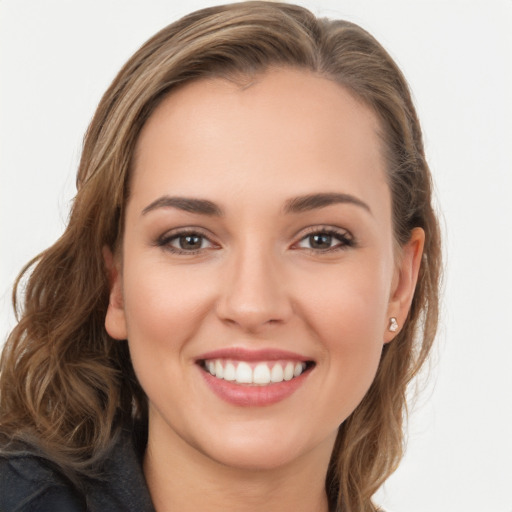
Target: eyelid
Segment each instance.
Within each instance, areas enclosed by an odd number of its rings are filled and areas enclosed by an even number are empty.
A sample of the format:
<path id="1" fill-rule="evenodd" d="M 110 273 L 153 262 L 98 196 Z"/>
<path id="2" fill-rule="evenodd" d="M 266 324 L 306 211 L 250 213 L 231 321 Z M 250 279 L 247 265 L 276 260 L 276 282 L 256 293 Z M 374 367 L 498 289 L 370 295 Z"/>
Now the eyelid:
<path id="1" fill-rule="evenodd" d="M 328 225 L 315 225 L 303 229 L 295 238 L 296 241 L 292 244 L 291 249 L 299 249 L 318 254 L 333 252 L 355 246 L 356 242 L 353 236 L 347 229 Z M 154 245 L 167 250 L 172 253 L 186 255 L 192 255 L 211 250 L 220 248 L 220 244 L 215 241 L 215 237 L 207 230 L 201 227 L 195 226 L 184 226 L 171 229 L 166 231 L 155 240 Z M 338 239 L 340 243 L 331 248 L 323 249 L 318 249 L 302 247 L 298 245 L 309 236 L 315 234 L 326 234 Z M 180 237 L 195 234 L 209 241 L 210 247 L 195 249 L 197 250 L 184 250 L 170 245 L 170 242 Z"/>
<path id="2" fill-rule="evenodd" d="M 155 240 L 154 245 L 175 254 L 186 255 L 192 255 L 220 247 L 218 243 L 214 240 L 212 235 L 208 231 L 203 228 L 195 226 L 188 226 L 184 227 L 180 227 L 171 229 L 165 232 Z M 193 250 L 184 250 L 170 245 L 170 242 L 182 236 L 186 236 L 189 235 L 197 235 L 207 240 L 211 244 L 210 247 Z"/>
<path id="3" fill-rule="evenodd" d="M 352 234 L 347 229 L 326 225 L 319 225 L 315 226 L 311 226 L 300 232 L 296 238 L 297 241 L 292 244 L 292 249 L 300 249 L 312 252 L 318 254 L 333 252 L 339 250 L 343 250 L 356 245 L 356 241 Z M 315 234 L 326 234 L 338 239 L 342 243 L 333 247 L 325 249 L 317 249 L 302 247 L 299 246 L 300 243 L 310 236 Z"/>

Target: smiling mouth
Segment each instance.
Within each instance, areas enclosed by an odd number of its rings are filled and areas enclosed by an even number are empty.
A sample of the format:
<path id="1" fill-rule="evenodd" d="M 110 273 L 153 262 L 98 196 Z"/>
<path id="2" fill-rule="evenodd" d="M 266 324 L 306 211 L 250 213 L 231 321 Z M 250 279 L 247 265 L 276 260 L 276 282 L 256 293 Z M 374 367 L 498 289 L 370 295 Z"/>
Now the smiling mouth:
<path id="1" fill-rule="evenodd" d="M 311 369 L 316 364 L 312 361 L 294 361 L 290 360 L 276 361 L 267 361 L 251 362 L 219 358 L 214 359 L 206 359 L 198 361 L 199 366 L 206 372 L 217 379 L 226 381 L 236 384 L 248 386 L 265 386 L 293 380 Z"/>

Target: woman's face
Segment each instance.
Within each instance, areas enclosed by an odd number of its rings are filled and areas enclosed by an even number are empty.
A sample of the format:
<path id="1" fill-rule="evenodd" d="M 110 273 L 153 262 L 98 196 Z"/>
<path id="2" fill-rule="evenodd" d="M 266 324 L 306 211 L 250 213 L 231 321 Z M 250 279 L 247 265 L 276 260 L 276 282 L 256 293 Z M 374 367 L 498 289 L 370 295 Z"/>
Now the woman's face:
<path id="1" fill-rule="evenodd" d="M 106 320 L 107 331 L 115 338 L 128 340 L 135 372 L 149 399 L 149 444 L 196 453 L 227 465 L 249 468 L 272 468 L 305 458 L 328 459 L 338 428 L 364 397 L 376 373 L 383 345 L 395 335 L 388 330 L 391 315 L 403 324 L 413 292 L 422 243 L 422 233 L 415 232 L 410 243 L 397 255 L 393 243 L 390 190 L 387 185 L 378 123 L 374 114 L 336 83 L 300 70 L 271 70 L 244 87 L 220 78 L 187 84 L 167 97 L 146 123 L 137 144 L 121 254 L 113 262 L 111 301 Z"/>

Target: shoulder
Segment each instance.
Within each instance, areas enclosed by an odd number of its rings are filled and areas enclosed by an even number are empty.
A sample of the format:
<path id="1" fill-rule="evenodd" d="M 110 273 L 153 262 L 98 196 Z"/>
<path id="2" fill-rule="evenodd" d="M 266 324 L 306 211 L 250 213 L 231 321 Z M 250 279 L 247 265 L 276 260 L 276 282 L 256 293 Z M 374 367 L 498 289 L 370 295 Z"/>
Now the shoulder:
<path id="1" fill-rule="evenodd" d="M 62 474 L 45 459 L 29 453 L 20 453 L 8 457 L 0 456 L 0 511 L 5 512 L 71 512 L 86 511 L 85 499 Z"/>
<path id="2" fill-rule="evenodd" d="M 97 478 L 81 476 L 76 487 L 56 464 L 40 455 L 36 449 L 23 445 L 17 452 L 7 455 L 0 454 L 0 512 L 7 512 L 134 512 L 155 512 L 142 470 L 142 456 L 146 444 L 135 443 L 136 432 L 123 430 L 117 438 L 112 450 L 105 455 L 99 467 Z"/>

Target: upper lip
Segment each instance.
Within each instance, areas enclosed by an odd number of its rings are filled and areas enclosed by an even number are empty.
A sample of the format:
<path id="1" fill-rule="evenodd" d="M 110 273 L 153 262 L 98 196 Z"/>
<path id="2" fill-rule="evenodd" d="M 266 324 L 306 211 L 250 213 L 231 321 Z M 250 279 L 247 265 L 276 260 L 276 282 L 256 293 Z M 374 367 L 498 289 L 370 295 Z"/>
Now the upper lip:
<path id="1" fill-rule="evenodd" d="M 245 361 L 266 361 L 289 360 L 303 362 L 313 361 L 311 359 L 300 354 L 289 351 L 268 348 L 262 349 L 249 349 L 241 347 L 229 347 L 210 351 L 200 355 L 196 359 L 199 361 L 218 359 L 227 359 Z"/>

